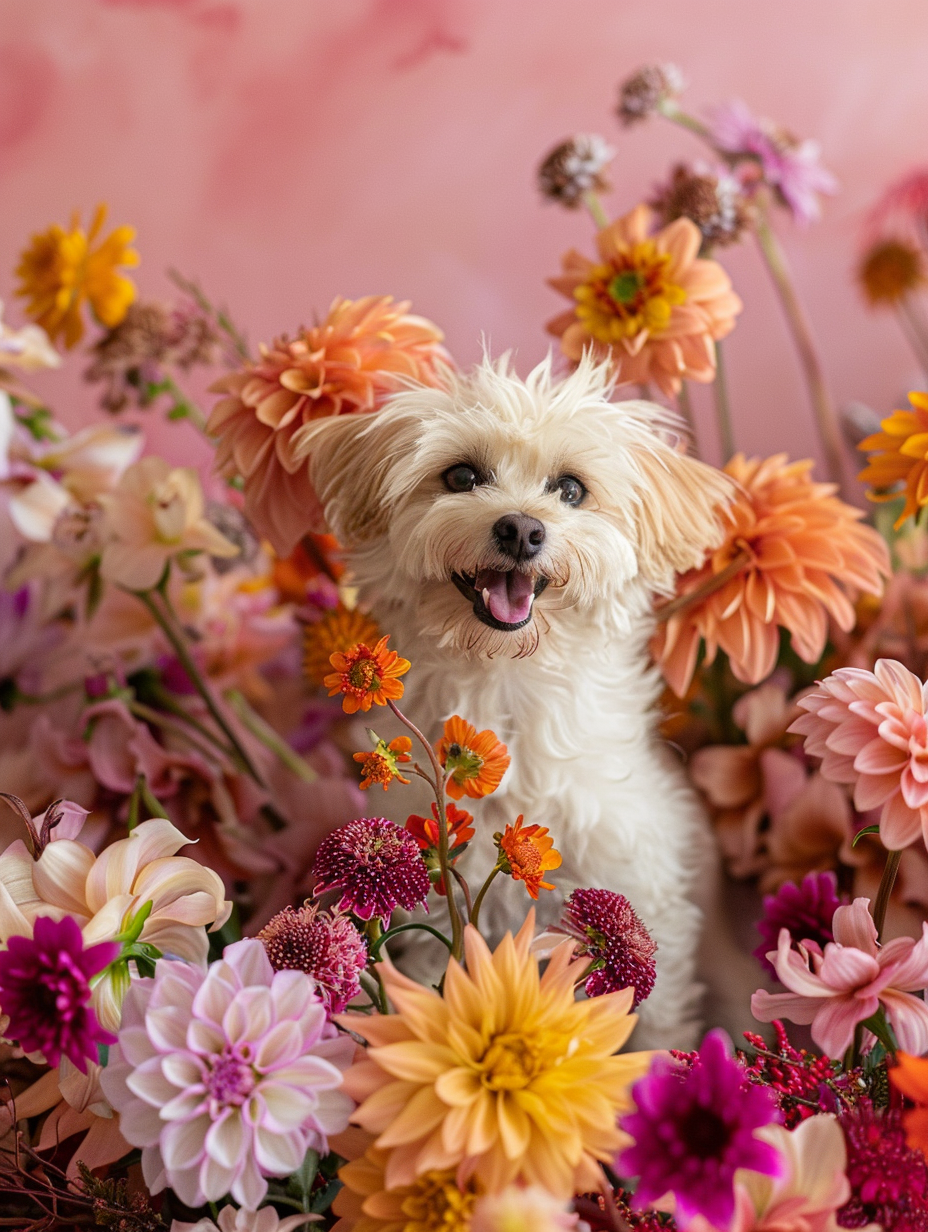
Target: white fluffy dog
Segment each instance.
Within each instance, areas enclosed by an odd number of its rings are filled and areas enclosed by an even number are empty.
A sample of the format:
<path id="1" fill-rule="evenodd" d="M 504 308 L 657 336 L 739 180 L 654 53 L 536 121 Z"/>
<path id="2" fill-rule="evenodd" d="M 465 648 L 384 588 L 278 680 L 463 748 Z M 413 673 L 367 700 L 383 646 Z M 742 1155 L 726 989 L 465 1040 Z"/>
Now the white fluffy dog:
<path id="1" fill-rule="evenodd" d="M 478 835 L 461 866 L 481 879 L 495 860 L 492 835 L 518 816 L 548 826 L 564 859 L 555 877 L 561 895 L 576 887 L 604 887 L 626 895 L 658 943 L 656 986 L 642 1008 L 637 1045 L 689 1047 L 699 1030 L 701 992 L 696 969 L 703 915 L 715 908 L 717 857 L 708 823 L 678 761 L 657 736 L 655 704 L 662 685 L 648 655 L 653 596 L 673 592 L 675 573 L 698 564 L 721 537 L 716 508 L 731 495 L 727 477 L 672 447 L 680 425 L 665 409 L 642 401 L 613 403 L 607 369 L 587 359 L 563 381 L 553 378 L 549 359 L 520 381 L 505 358 L 456 378 L 447 392 L 422 387 L 398 394 L 375 416 L 343 417 L 310 426 L 303 443 L 329 525 L 347 552 L 352 578 L 392 643 L 414 665 L 407 678 L 403 709 L 433 739 L 451 713 L 494 731 L 508 746 L 512 762 L 499 789 L 476 807 Z M 496 881 L 481 919 L 496 936 L 522 919 L 527 904 L 524 886 Z M 401 822 L 414 807 L 409 796 L 394 790 L 387 799 Z M 725 965 L 727 942 L 711 928 L 712 969 Z M 560 897 L 549 893 L 539 905 L 550 923 L 559 912 Z"/>

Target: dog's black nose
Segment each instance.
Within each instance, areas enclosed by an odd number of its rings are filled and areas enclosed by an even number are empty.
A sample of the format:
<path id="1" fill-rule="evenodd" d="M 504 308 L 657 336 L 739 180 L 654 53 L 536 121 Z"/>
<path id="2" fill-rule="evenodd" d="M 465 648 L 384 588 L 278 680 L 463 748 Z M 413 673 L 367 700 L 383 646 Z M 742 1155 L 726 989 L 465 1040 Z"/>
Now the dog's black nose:
<path id="1" fill-rule="evenodd" d="M 498 519 L 493 528 L 493 534 L 500 549 L 507 555 L 518 561 L 531 559 L 541 551 L 546 537 L 546 531 L 543 523 L 536 519 L 522 514 L 511 514 Z"/>

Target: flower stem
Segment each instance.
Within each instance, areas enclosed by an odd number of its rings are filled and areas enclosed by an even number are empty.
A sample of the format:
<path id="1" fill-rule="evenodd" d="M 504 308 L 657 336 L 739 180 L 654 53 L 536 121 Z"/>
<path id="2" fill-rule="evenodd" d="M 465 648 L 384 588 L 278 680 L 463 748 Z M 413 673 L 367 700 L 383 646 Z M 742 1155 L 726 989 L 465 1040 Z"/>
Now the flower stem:
<path id="1" fill-rule="evenodd" d="M 818 433 L 825 455 L 827 472 L 830 480 L 839 485 L 843 495 L 848 496 L 844 472 L 843 449 L 840 427 L 826 385 L 823 372 L 805 311 L 796 293 L 785 256 L 771 227 L 763 205 L 758 201 L 755 225 L 755 232 L 761 252 L 776 289 L 800 359 L 816 421 Z"/>
<path id="2" fill-rule="evenodd" d="M 723 354 L 723 345 L 718 340 L 715 344 L 716 358 L 716 375 L 714 386 L 716 416 L 723 464 L 728 462 L 736 451 L 727 382 L 727 377 Z"/>
<path id="3" fill-rule="evenodd" d="M 271 751 L 286 768 L 303 781 L 309 783 L 315 782 L 319 777 L 317 773 L 252 707 L 240 690 L 231 688 L 224 695 L 246 729 Z"/>
<path id="4" fill-rule="evenodd" d="M 896 302 L 896 307 L 901 327 L 924 372 L 928 375 L 928 330 L 923 319 L 911 296 L 905 296 Z"/>
<path id="5" fill-rule="evenodd" d="M 201 731 L 205 739 L 209 740 L 213 748 L 208 747 L 200 742 L 184 724 L 163 714 L 159 711 L 143 703 L 133 700 L 126 703 L 128 710 L 136 717 L 151 725 L 157 726 L 163 730 L 172 731 L 209 760 L 213 760 L 217 751 L 224 757 L 234 760 L 234 755 L 231 749 L 219 740 L 201 724 L 195 724 L 195 730 Z"/>
<path id="6" fill-rule="evenodd" d="M 388 699 L 388 705 L 397 718 L 414 734 L 427 753 L 435 776 L 432 784 L 436 800 L 438 815 L 437 819 L 439 863 L 445 888 L 452 933 L 452 956 L 460 960 L 463 955 L 463 925 L 454 894 L 449 855 L 448 826 L 446 813 L 444 788 L 445 774 L 430 743 L 416 725 L 401 712 L 392 699 Z"/>
<path id="7" fill-rule="evenodd" d="M 451 951 L 452 947 L 452 942 L 436 928 L 423 922 L 413 921 L 392 927 L 381 934 L 370 944 L 368 955 L 370 960 L 376 961 L 380 950 L 385 943 L 394 936 L 402 932 L 413 930 L 427 931 L 439 940 Z"/>
<path id="8" fill-rule="evenodd" d="M 884 922 L 892 891 L 898 871 L 902 852 L 889 850 L 877 894 L 873 912 L 874 923 L 877 931 L 878 939 L 882 938 Z"/>
<path id="9" fill-rule="evenodd" d="M 658 104 L 658 111 L 667 119 L 692 132 L 709 143 L 715 149 L 711 137 L 709 128 L 701 121 L 680 109 L 672 99 L 666 99 Z"/>
<path id="10" fill-rule="evenodd" d="M 677 398 L 677 408 L 687 425 L 692 445 L 692 451 L 696 457 L 700 457 L 700 452 L 698 442 L 692 406 L 688 387 L 686 381 L 681 381 L 681 386 Z"/>
<path id="11" fill-rule="evenodd" d="M 475 898 L 470 916 L 470 923 L 476 928 L 478 925 L 478 921 L 480 909 L 485 896 L 491 884 L 502 868 L 501 864 L 497 863 L 491 871 Z"/>
<path id="12" fill-rule="evenodd" d="M 582 194 L 582 200 L 596 227 L 601 230 L 609 226 L 610 221 L 604 207 L 597 194 L 594 190 L 589 190 Z"/>
<path id="13" fill-rule="evenodd" d="M 264 782 L 242 744 L 222 713 L 217 702 L 192 658 L 183 635 L 174 625 L 173 613 L 165 593 L 161 591 L 166 610 L 162 611 L 150 591 L 131 591 L 146 607 L 169 641 L 188 677 L 200 695 L 213 719 L 228 741 L 240 766 L 250 775 L 259 786 L 264 787 Z"/>

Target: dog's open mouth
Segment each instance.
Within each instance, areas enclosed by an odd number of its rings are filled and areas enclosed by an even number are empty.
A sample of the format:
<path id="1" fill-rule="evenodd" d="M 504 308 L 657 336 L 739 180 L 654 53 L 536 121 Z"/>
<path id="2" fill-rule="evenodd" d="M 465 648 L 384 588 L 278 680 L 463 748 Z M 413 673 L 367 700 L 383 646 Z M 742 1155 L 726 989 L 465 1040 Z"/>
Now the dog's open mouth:
<path id="1" fill-rule="evenodd" d="M 472 575 L 454 572 L 451 579 L 460 592 L 472 603 L 475 616 L 489 627 L 505 631 L 515 631 L 526 625 L 532 619 L 534 599 L 547 587 L 550 579 L 542 575 L 522 572 L 514 568 L 508 572 L 484 567 Z"/>

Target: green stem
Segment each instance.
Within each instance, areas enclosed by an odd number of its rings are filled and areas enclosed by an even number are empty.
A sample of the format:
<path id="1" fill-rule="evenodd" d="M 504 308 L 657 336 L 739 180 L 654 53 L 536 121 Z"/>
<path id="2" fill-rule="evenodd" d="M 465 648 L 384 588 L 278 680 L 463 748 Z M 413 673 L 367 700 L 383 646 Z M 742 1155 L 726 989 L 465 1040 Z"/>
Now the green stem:
<path id="1" fill-rule="evenodd" d="M 252 707 L 240 690 L 232 689 L 225 693 L 225 697 L 247 730 L 276 755 L 279 761 L 304 782 L 311 783 L 317 781 L 319 775 Z"/>
<path id="2" fill-rule="evenodd" d="M 723 345 L 718 340 L 715 344 L 716 356 L 716 376 L 714 386 L 715 404 L 717 421 L 723 464 L 728 462 L 736 451 L 728 390 L 726 370 L 723 355 Z"/>
<path id="3" fill-rule="evenodd" d="M 844 496 L 848 496 L 844 471 L 843 446 L 840 428 L 830 397 L 807 317 L 795 289 L 785 256 L 770 225 L 763 204 L 758 201 L 755 224 L 755 232 L 759 247 L 777 292 L 796 347 L 805 378 L 821 444 L 825 454 L 826 468 L 830 481 L 838 484 Z"/>
<path id="4" fill-rule="evenodd" d="M 213 747 L 206 747 L 183 724 L 140 702 L 132 700 L 126 703 L 130 713 L 150 724 L 157 726 L 164 730 L 172 731 L 209 760 L 213 760 L 217 751 L 225 757 L 234 760 L 234 752 L 201 725 L 197 725 L 197 730 L 202 730 L 205 737 Z"/>
<path id="5" fill-rule="evenodd" d="M 495 878 L 501 870 L 501 866 L 498 862 L 489 874 L 478 893 L 474 901 L 470 917 L 470 923 L 476 928 L 478 924 L 479 913 L 485 896 L 490 886 Z"/>
<path id="6" fill-rule="evenodd" d="M 688 387 L 686 381 L 681 381 L 681 387 L 677 397 L 677 403 L 678 409 L 687 425 L 691 439 L 693 452 L 696 457 L 700 457 L 700 452 L 691 401 Z"/>
<path id="7" fill-rule="evenodd" d="M 167 272 L 169 277 L 176 285 L 193 299 L 203 311 L 214 318 L 217 324 L 227 336 L 240 359 L 247 361 L 251 358 L 245 337 L 237 328 L 225 310 L 214 306 L 196 282 L 187 278 L 171 267 Z"/>
<path id="8" fill-rule="evenodd" d="M 672 99 L 667 99 L 658 104 L 658 110 L 664 117 L 709 142 L 715 149 L 708 126 L 701 121 L 680 109 Z"/>
<path id="9" fill-rule="evenodd" d="M 183 725 L 188 725 L 196 731 L 209 743 L 213 745 L 222 752 L 225 757 L 234 757 L 233 752 L 229 747 L 218 740 L 214 731 L 195 717 L 165 688 L 159 684 L 152 685 L 148 684 L 147 689 L 156 701 L 159 707 L 182 720 Z M 152 714 L 160 715 L 160 710 L 151 710 Z"/>
<path id="10" fill-rule="evenodd" d="M 904 296 L 896 304 L 899 320 L 908 341 L 925 373 L 928 374 L 928 331 L 912 297 Z"/>
<path id="11" fill-rule="evenodd" d="M 131 591 L 144 605 L 162 630 L 177 655 L 178 659 L 206 706 L 209 713 L 228 741 L 240 765 L 261 788 L 265 785 L 254 764 L 224 716 L 192 657 L 182 634 L 174 627 L 173 616 L 168 599 L 162 589 L 166 611 L 162 612 L 150 591 Z"/>
<path id="12" fill-rule="evenodd" d="M 597 194 L 594 190 L 589 190 L 582 195 L 583 202 L 594 223 L 600 231 L 610 225 L 610 219 Z"/>
<path id="13" fill-rule="evenodd" d="M 892 891 L 898 871 L 902 852 L 898 851 L 889 851 L 879 886 L 873 910 L 873 917 L 878 937 L 881 938 L 886 914 Z"/>
<path id="14" fill-rule="evenodd" d="M 430 925 L 415 920 L 392 927 L 383 933 L 373 941 L 369 948 L 368 954 L 370 961 L 376 961 L 381 948 L 392 937 L 402 932 L 413 930 L 419 930 L 428 932 L 438 939 L 448 948 L 449 953 L 452 949 L 452 942 L 437 929 Z"/>

